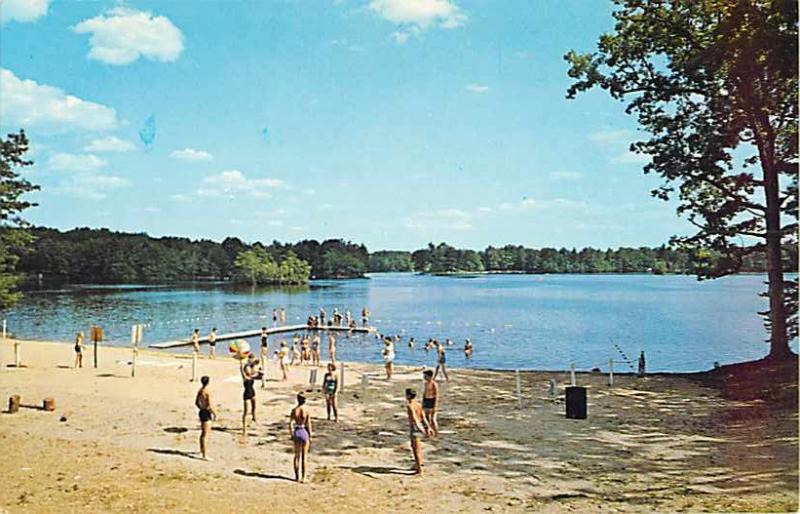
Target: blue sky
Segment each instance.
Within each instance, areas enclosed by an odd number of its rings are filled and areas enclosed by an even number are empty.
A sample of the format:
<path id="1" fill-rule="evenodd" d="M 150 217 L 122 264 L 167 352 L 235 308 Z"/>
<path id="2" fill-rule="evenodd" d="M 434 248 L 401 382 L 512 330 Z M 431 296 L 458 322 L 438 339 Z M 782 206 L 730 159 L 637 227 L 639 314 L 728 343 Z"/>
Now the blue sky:
<path id="1" fill-rule="evenodd" d="M 658 179 L 642 175 L 642 158 L 627 153 L 628 144 L 637 138 L 635 121 L 623 114 L 623 105 L 596 91 L 567 101 L 566 50 L 592 50 L 599 34 L 612 28 L 611 5 L 603 1 L 371 0 L 252 2 L 2 0 L 0 46 L 0 128 L 6 133 L 22 127 L 29 132 L 35 166 L 24 174 L 43 189 L 32 196 L 41 205 L 26 214 L 33 223 L 65 229 L 82 226 L 220 240 L 229 235 L 252 241 L 339 237 L 365 243 L 370 249 L 414 249 L 434 240 L 474 248 L 511 243 L 536 247 L 656 245 L 690 229 L 670 205 L 648 196 Z M 156 124 L 151 145 L 139 135 L 151 115 Z"/>

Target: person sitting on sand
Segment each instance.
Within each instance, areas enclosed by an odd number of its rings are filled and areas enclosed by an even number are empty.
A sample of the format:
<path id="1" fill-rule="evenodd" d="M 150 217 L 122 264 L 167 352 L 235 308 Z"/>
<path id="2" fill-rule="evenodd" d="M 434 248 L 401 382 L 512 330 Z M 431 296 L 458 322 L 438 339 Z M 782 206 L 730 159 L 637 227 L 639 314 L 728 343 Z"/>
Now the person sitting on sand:
<path id="1" fill-rule="evenodd" d="M 207 455 L 207 448 L 210 431 L 210 420 L 216 420 L 217 416 L 216 412 L 212 405 L 210 393 L 208 386 L 210 379 L 208 375 L 201 377 L 201 387 L 198 391 L 196 396 L 195 405 L 199 410 L 199 417 L 201 425 L 201 431 L 199 441 L 201 455 L 204 460 L 210 460 Z"/>
<path id="2" fill-rule="evenodd" d="M 329 358 L 330 362 L 335 363 L 336 361 L 336 356 L 335 337 L 332 332 L 328 335 L 329 345 Z"/>
<path id="3" fill-rule="evenodd" d="M 213 327 L 208 337 L 209 349 L 209 359 L 215 359 L 215 350 L 217 338 L 217 328 Z"/>
<path id="4" fill-rule="evenodd" d="M 426 424 L 425 417 L 421 405 L 415 400 L 416 396 L 416 392 L 411 388 L 407 388 L 405 392 L 407 412 L 407 417 L 409 425 L 410 444 L 415 463 L 415 474 L 422 475 L 423 456 L 421 440 L 422 436 L 429 434 L 430 429 Z"/>
<path id="5" fill-rule="evenodd" d="M 311 346 L 311 353 L 312 365 L 316 367 L 320 367 L 320 349 L 321 339 L 318 335 L 314 335 L 312 339 Z"/>
<path id="6" fill-rule="evenodd" d="M 438 385 L 433 378 L 433 373 L 430 369 L 423 372 L 424 385 L 424 389 L 422 402 L 422 406 L 427 424 L 430 427 L 431 435 L 435 437 L 438 433 L 438 425 L 437 416 L 439 401 L 439 389 Z"/>
<path id="7" fill-rule="evenodd" d="M 393 363 L 395 356 L 394 346 L 390 337 L 387 337 L 384 341 L 385 346 L 382 355 L 385 364 L 386 376 L 386 380 L 391 380 L 392 376 L 393 368 Z"/>
<path id="8" fill-rule="evenodd" d="M 327 367 L 327 372 L 324 376 L 322 384 L 322 388 L 325 400 L 327 416 L 329 422 L 331 419 L 331 412 L 333 412 L 334 417 L 334 421 L 338 422 L 338 408 L 337 404 L 338 382 L 336 375 L 336 365 L 333 363 L 329 363 Z"/>
<path id="9" fill-rule="evenodd" d="M 469 359 L 472 357 L 473 353 L 473 346 L 469 338 L 465 340 L 464 350 L 465 358 Z"/>
<path id="10" fill-rule="evenodd" d="M 254 381 L 256 377 L 256 367 L 259 361 L 251 354 L 247 360 L 247 364 L 244 364 L 244 361 L 240 361 L 240 371 L 243 382 L 243 410 L 242 421 L 243 435 L 247 435 L 247 427 L 248 401 L 250 405 L 251 415 L 253 423 L 256 423 L 256 402 L 254 385 Z"/>
<path id="11" fill-rule="evenodd" d="M 437 364 L 436 369 L 434 375 L 434 381 L 438 375 L 440 370 L 443 374 L 446 381 L 449 381 L 445 365 L 446 365 L 446 359 L 445 346 L 439 343 L 437 346 Z"/>
<path id="12" fill-rule="evenodd" d="M 296 482 L 304 483 L 306 478 L 307 462 L 307 457 L 312 438 L 312 428 L 311 417 L 305 405 L 306 399 L 302 392 L 297 395 L 297 405 L 290 413 L 289 429 L 290 437 L 294 444 L 294 457 L 293 464 Z"/>
<path id="13" fill-rule="evenodd" d="M 286 341 L 281 341 L 279 350 L 275 352 L 278 359 L 281 371 L 283 376 L 282 379 L 284 381 L 288 380 L 288 375 L 289 355 L 289 351 L 286 345 Z"/>
<path id="14" fill-rule="evenodd" d="M 74 347 L 75 357 L 75 361 L 74 368 L 82 368 L 83 358 L 83 352 L 84 346 L 83 342 L 84 338 L 84 333 L 81 331 L 76 334 Z"/>

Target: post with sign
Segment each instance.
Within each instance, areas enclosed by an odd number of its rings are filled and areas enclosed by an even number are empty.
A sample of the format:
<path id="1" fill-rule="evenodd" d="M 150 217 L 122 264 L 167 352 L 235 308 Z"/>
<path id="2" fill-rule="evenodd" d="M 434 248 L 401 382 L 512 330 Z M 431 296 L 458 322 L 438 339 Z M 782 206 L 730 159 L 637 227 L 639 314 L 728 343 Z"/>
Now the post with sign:
<path id="1" fill-rule="evenodd" d="M 132 326 L 131 336 L 132 348 L 133 352 L 132 361 L 132 377 L 135 377 L 136 369 L 136 362 L 138 354 L 138 345 L 142 339 L 144 325 L 138 324 Z"/>
<path id="2" fill-rule="evenodd" d="M 94 365 L 94 369 L 98 368 L 98 343 L 103 340 L 103 331 L 102 327 L 98 326 L 91 326 L 91 336 L 93 343 Z"/>

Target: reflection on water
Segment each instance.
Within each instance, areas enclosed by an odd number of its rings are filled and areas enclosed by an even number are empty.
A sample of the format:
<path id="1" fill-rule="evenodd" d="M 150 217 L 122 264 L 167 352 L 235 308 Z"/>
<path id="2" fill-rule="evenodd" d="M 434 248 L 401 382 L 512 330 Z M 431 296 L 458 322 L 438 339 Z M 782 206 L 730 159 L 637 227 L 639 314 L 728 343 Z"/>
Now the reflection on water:
<path id="1" fill-rule="evenodd" d="M 86 287 L 29 293 L 17 307 L 6 314 L 11 331 L 22 338 L 71 340 L 75 333 L 96 324 L 103 326 L 109 344 L 126 345 L 132 323 L 146 323 L 144 343 L 187 338 L 194 327 L 206 333 L 215 325 L 221 333 L 252 329 L 271 324 L 272 308 L 286 307 L 288 324 L 303 323 L 308 315 L 324 307 L 330 316 L 336 306 L 343 313 L 348 308 L 357 320 L 364 305 L 372 309 L 372 323 L 384 333 L 404 336 L 396 351 L 399 364 L 433 364 L 435 356 L 421 349 L 428 337 L 454 340 L 447 362 L 455 367 L 566 369 L 573 360 L 581 370 L 597 366 L 606 369 L 609 358 L 621 359 L 613 346 L 615 342 L 634 360 L 641 349 L 647 352 L 649 369 L 679 371 L 708 369 L 714 361 L 729 362 L 762 357 L 767 351 L 764 328 L 756 312 L 766 308 L 766 300 L 758 297 L 765 277 L 750 275 L 731 277 L 701 283 L 687 276 L 611 275 L 545 275 L 477 276 L 469 279 L 401 274 L 376 274 L 370 280 L 316 281 L 308 288 L 237 288 L 227 284 L 191 284 L 179 287 L 167 286 Z M 380 346 L 373 336 L 354 336 L 337 344 L 337 356 L 343 360 L 380 362 Z M 476 346 L 473 360 L 466 361 L 462 352 L 464 338 L 470 338 Z M 411 351 L 406 344 L 410 336 L 417 338 L 417 348 Z"/>

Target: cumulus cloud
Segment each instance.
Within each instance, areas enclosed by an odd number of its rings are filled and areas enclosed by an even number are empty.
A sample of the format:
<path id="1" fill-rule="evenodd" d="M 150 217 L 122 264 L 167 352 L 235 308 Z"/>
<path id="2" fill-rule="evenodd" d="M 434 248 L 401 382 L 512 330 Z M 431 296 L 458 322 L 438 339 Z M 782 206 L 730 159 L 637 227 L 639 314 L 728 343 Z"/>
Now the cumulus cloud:
<path id="1" fill-rule="evenodd" d="M 589 135 L 588 137 L 592 142 L 600 144 L 628 143 L 633 137 L 635 132 L 625 129 L 614 130 L 608 129 L 610 130 L 603 130 L 597 131 Z"/>
<path id="2" fill-rule="evenodd" d="M 62 90 L 55 87 L 40 84 L 33 80 L 22 80 L 9 70 L 0 68 L 0 122 L 5 126 L 13 125 L 46 132 L 65 132 L 71 130 L 101 131 L 115 128 L 117 124 L 116 113 L 114 109 L 69 95 Z"/>
<path id="3" fill-rule="evenodd" d="M 388 21 L 400 26 L 400 29 L 391 35 L 397 44 L 404 44 L 411 36 L 415 36 L 428 29 L 434 27 L 445 29 L 454 29 L 463 25 L 466 21 L 467 17 L 453 1 L 449 0 L 372 0 L 368 5 L 369 9 Z"/>
<path id="4" fill-rule="evenodd" d="M 84 151 L 91 152 L 128 152 L 135 149 L 135 145 L 130 141 L 121 139 L 113 136 L 103 138 L 93 139 L 88 145 L 84 147 Z"/>
<path id="5" fill-rule="evenodd" d="M 413 229 L 428 229 L 465 231 L 473 228 L 471 221 L 472 215 L 468 212 L 455 208 L 430 211 L 422 211 L 414 214 L 405 221 L 405 227 Z"/>
<path id="6" fill-rule="evenodd" d="M 109 175 L 85 173 L 78 173 L 69 176 L 62 184 L 53 190 L 58 193 L 85 199 L 90 199 L 99 200 L 107 197 L 109 191 L 121 188 L 127 187 L 131 184 L 128 179 L 121 177 Z"/>
<path id="7" fill-rule="evenodd" d="M 269 178 L 253 179 L 247 178 L 245 174 L 238 170 L 228 170 L 217 174 L 206 177 L 203 181 L 203 186 L 196 190 L 196 195 L 204 197 L 213 197 L 226 196 L 230 198 L 235 198 L 241 194 L 257 198 L 267 198 L 271 197 L 271 190 L 278 188 L 287 188 L 286 184 L 282 179 Z"/>
<path id="8" fill-rule="evenodd" d="M 50 0 L 0 0 L 0 23 L 5 23 L 9 21 L 26 22 L 32 22 L 47 14 Z"/>
<path id="9" fill-rule="evenodd" d="M 89 58 L 114 65 L 126 65 L 142 57 L 163 62 L 176 61 L 183 51 L 183 33 L 165 16 L 155 16 L 149 12 L 123 7 L 116 7 L 101 15 L 83 21 L 72 27 L 73 32 L 80 34 L 90 34 L 89 45 L 90 45 Z"/>
<path id="10" fill-rule="evenodd" d="M 173 151 L 170 155 L 171 158 L 187 161 L 209 161 L 213 159 L 213 156 L 209 153 L 205 151 L 192 149 L 193 148 L 183 148 L 185 149 Z"/>
<path id="11" fill-rule="evenodd" d="M 48 161 L 48 167 L 53 170 L 62 171 L 80 171 L 87 172 L 99 170 L 107 164 L 105 160 L 92 154 L 82 154 L 56 153 L 51 155 Z"/>
<path id="12" fill-rule="evenodd" d="M 634 152 L 628 150 L 615 155 L 612 159 L 613 162 L 629 164 L 645 164 L 650 162 L 650 156 L 647 154 L 634 153 Z"/>
<path id="13" fill-rule="evenodd" d="M 471 83 L 464 86 L 464 89 L 470 92 L 477 93 L 483 93 L 488 92 L 490 88 L 488 86 L 474 83 Z"/>
<path id="14" fill-rule="evenodd" d="M 575 210 L 587 208 L 586 202 L 560 198 L 542 199 L 538 200 L 533 198 L 523 197 L 523 199 L 517 202 L 507 202 L 501 203 L 498 207 L 498 211 L 529 211 L 533 210 L 542 211 L 565 210 Z"/>

